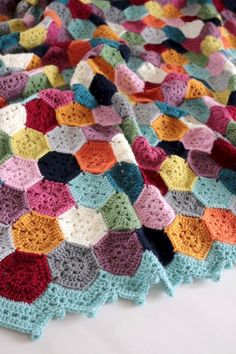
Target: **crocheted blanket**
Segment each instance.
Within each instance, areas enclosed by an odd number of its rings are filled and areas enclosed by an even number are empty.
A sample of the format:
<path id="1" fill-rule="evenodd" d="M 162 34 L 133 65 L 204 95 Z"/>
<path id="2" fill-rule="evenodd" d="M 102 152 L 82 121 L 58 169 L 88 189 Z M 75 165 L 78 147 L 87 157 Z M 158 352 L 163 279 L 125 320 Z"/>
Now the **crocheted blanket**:
<path id="1" fill-rule="evenodd" d="M 0 5 L 0 179 L 0 325 L 30 334 L 34 338 L 40 338 L 43 329 L 50 319 L 64 316 L 66 312 L 80 312 L 92 318 L 103 303 L 116 301 L 119 297 L 132 300 L 137 304 L 143 304 L 150 286 L 157 283 L 171 296 L 178 285 L 202 278 L 218 280 L 223 269 L 231 267 L 236 259 L 236 35 L 235 1 L 226 0 L 109 0 L 20 0 L 1 0 Z"/>

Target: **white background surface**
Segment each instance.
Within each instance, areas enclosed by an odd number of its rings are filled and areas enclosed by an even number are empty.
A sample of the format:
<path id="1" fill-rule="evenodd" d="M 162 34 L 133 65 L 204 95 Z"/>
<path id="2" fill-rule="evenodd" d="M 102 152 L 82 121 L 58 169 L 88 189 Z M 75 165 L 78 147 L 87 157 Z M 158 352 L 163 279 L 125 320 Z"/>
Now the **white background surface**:
<path id="1" fill-rule="evenodd" d="M 0 354 L 7 354 L 127 354 L 236 354 L 236 284 L 235 280 L 236 269 L 224 271 L 220 283 L 214 283 L 209 280 L 179 287 L 174 298 L 170 298 L 156 287 L 151 289 L 144 307 L 138 307 L 127 301 L 121 301 L 117 304 L 111 304 L 103 306 L 95 319 L 88 319 L 84 316 L 76 315 L 67 315 L 65 319 L 51 321 L 45 331 L 42 339 L 32 342 L 27 335 L 0 328 Z"/>

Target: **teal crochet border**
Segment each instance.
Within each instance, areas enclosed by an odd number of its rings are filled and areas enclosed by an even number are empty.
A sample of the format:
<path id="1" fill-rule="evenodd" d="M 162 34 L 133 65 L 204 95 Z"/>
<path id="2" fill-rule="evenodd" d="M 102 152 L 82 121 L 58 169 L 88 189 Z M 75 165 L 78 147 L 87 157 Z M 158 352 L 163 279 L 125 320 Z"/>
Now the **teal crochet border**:
<path id="1" fill-rule="evenodd" d="M 151 252 L 147 251 L 143 253 L 140 265 L 136 273 L 132 276 L 117 276 L 101 270 L 99 275 L 95 282 L 85 291 L 74 290 L 66 288 L 54 283 L 50 284 L 42 296 L 32 304 L 23 303 L 9 300 L 0 296 L 0 325 L 22 332 L 30 334 L 33 340 L 42 337 L 43 329 L 50 320 L 54 318 L 61 318 L 65 316 L 66 312 L 81 313 L 93 318 L 101 306 L 107 302 L 115 302 L 120 298 L 128 299 L 133 301 L 137 304 L 143 304 L 147 295 L 149 289 L 152 284 L 161 283 L 169 295 L 173 295 L 173 288 L 169 281 L 165 270 L 154 255 Z"/>
<path id="2" fill-rule="evenodd" d="M 208 278 L 218 282 L 221 272 L 225 268 L 231 268 L 236 261 L 236 245 L 224 244 L 220 242 L 215 242 L 206 259 L 202 261 L 197 260 L 191 257 L 176 253 L 173 260 L 165 269 L 151 251 L 144 251 L 140 265 L 134 276 L 117 276 L 101 270 L 99 275 L 95 282 L 85 291 L 81 291 L 65 288 L 52 282 L 41 297 L 32 304 L 23 303 L 9 300 L 0 296 L 0 325 L 12 329 L 25 333 L 30 334 L 32 339 L 38 339 L 42 336 L 44 328 L 52 318 L 63 318 L 67 312 L 84 314 L 88 317 L 95 317 L 97 312 L 102 305 L 108 302 L 116 302 L 120 298 L 131 300 L 138 305 L 142 305 L 145 301 L 150 287 L 155 284 L 159 283 L 169 296 L 173 296 L 175 288 L 182 283 L 189 283 L 196 279 Z"/>
<path id="3" fill-rule="evenodd" d="M 167 275 L 169 280 L 174 288 L 182 284 L 187 283 L 192 283 L 194 279 L 210 279 L 214 281 L 220 281 L 221 272 L 225 269 L 233 267 L 236 262 L 236 245 L 233 245 L 220 242 L 214 242 L 210 251 L 208 255 L 205 260 L 200 261 L 195 259 L 195 258 L 178 253 L 176 253 L 174 259 L 166 268 Z"/>

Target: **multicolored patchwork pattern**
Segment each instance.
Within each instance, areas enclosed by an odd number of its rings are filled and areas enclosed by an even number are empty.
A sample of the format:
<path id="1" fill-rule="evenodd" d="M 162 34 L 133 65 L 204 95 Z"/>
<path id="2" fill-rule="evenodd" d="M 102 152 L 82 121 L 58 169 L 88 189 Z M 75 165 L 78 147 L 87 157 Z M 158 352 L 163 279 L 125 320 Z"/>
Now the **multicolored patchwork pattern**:
<path id="1" fill-rule="evenodd" d="M 235 5 L 226 0 L 109 0 L 58 0 L 54 1 L 34 0 L 4 0 L 0 7 L 0 275 L 0 324 L 29 334 L 34 338 L 39 338 L 44 327 L 51 318 L 64 316 L 66 312 L 81 312 L 92 318 L 103 303 L 115 301 L 120 297 L 142 305 L 151 285 L 160 283 L 168 295 L 173 295 L 176 286 L 204 278 L 218 280 L 222 269 L 232 267 L 236 260 L 236 30 Z"/>

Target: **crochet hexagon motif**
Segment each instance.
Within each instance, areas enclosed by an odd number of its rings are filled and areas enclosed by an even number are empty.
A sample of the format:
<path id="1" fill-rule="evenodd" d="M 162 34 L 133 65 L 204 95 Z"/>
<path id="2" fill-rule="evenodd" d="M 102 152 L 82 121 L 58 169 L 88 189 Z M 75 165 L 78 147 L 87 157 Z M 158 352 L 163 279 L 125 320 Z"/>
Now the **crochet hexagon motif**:
<path id="1" fill-rule="evenodd" d="M 224 208 L 228 208 L 230 204 L 230 202 L 232 195 L 231 193 L 224 185 L 220 180 L 215 180 L 211 178 L 199 177 L 198 177 L 195 184 L 194 185 L 193 189 L 193 193 L 199 201 L 203 204 L 208 207 Z"/>
<path id="2" fill-rule="evenodd" d="M 135 93 L 143 91 L 144 87 L 144 82 L 127 67 L 125 65 L 121 64 L 117 66 L 116 71 L 116 83 L 119 89 L 129 95 Z"/>
<path id="3" fill-rule="evenodd" d="M 38 182 L 38 181 L 42 179 L 42 176 L 38 168 L 36 161 L 28 160 L 18 157 L 14 156 L 7 160 L 4 164 L 0 165 L 0 171 L 1 177 L 7 185 L 23 190 Z"/>
<path id="4" fill-rule="evenodd" d="M 35 211 L 39 213 L 54 217 L 58 216 L 74 206 L 75 202 L 70 193 L 68 186 L 61 183 L 44 180 L 37 183 L 28 189 L 27 194 L 28 199 L 30 207 Z"/>
<path id="5" fill-rule="evenodd" d="M 118 193 L 113 195 L 101 209 L 102 214 L 105 222 L 110 230 L 119 230 L 121 229 L 128 230 L 140 227 L 140 222 L 127 196 L 123 193 Z"/>
<path id="6" fill-rule="evenodd" d="M 217 178 L 220 172 L 221 168 L 221 166 L 214 161 L 210 156 L 210 155 L 205 152 L 197 150 L 190 150 L 188 154 L 188 162 L 191 168 L 196 175 L 200 176 L 213 178 Z"/>
<path id="7" fill-rule="evenodd" d="M 83 132 L 80 128 L 67 126 L 61 126 L 55 128 L 48 133 L 47 136 L 50 147 L 54 150 L 58 152 L 65 153 L 74 153 L 80 149 L 86 141 L 86 140 L 85 136 Z"/>
<path id="8" fill-rule="evenodd" d="M 56 116 L 54 110 L 41 99 L 34 99 L 31 101 L 27 102 L 25 106 L 27 114 L 26 125 L 28 127 L 38 131 L 44 133 L 51 130 L 52 129 L 57 125 Z"/>
<path id="9" fill-rule="evenodd" d="M 212 130 L 207 128 L 208 127 L 197 127 L 193 129 L 192 129 L 185 134 L 182 139 L 182 141 L 186 149 L 191 150 L 197 150 L 204 151 L 209 153 L 212 149 L 215 138 L 215 136 Z"/>
<path id="10" fill-rule="evenodd" d="M 55 109 L 68 103 L 72 102 L 73 98 L 73 92 L 71 91 L 62 91 L 58 89 L 47 89 L 45 90 L 41 90 L 39 93 L 39 97 L 52 108 Z"/>
<path id="11" fill-rule="evenodd" d="M 109 126 L 122 123 L 121 122 L 121 118 L 116 111 L 110 106 L 105 106 L 101 105 L 93 109 L 93 115 L 97 124 L 104 126 Z"/>
<path id="12" fill-rule="evenodd" d="M 26 121 L 26 111 L 24 107 L 20 104 L 16 103 L 17 104 L 12 104 L 0 109 L 0 129 L 5 133 L 11 135 L 23 128 Z"/>
<path id="13" fill-rule="evenodd" d="M 144 184 L 142 176 L 140 171 L 136 165 L 131 163 L 123 162 L 119 163 L 121 164 L 117 164 L 107 173 L 107 177 L 112 186 L 117 190 L 115 191 L 120 191 L 126 193 L 130 199 L 131 203 L 135 202 L 142 190 Z"/>
<path id="14" fill-rule="evenodd" d="M 13 240 L 16 248 L 22 251 L 33 253 L 42 254 L 42 253 L 47 254 L 56 247 L 64 240 L 64 236 L 59 227 L 58 223 L 56 219 L 51 217 L 38 214 L 34 212 L 31 212 L 20 217 L 13 225 Z"/>
<path id="15" fill-rule="evenodd" d="M 142 244 L 143 248 L 146 250 L 152 251 L 158 258 L 161 263 L 165 266 L 169 264 L 173 259 L 175 254 L 172 243 L 164 231 L 165 230 L 158 230 L 150 228 L 148 228 L 144 226 L 142 229 L 137 230 L 137 232 L 139 239 Z"/>
<path id="16" fill-rule="evenodd" d="M 17 220 L 21 215 L 25 214 L 28 210 L 28 204 L 26 196 L 26 193 L 5 185 L 0 186 L 0 222 L 4 224 L 9 224 Z"/>
<path id="17" fill-rule="evenodd" d="M 149 185 L 144 187 L 140 195 L 136 201 L 134 207 L 143 225 L 150 228 L 157 229 L 162 229 L 166 226 L 171 223 L 175 216 L 175 214 L 173 210 L 170 206 L 165 200 L 162 196 L 160 192 L 155 186 Z"/>
<path id="18" fill-rule="evenodd" d="M 85 289 L 95 280 L 98 275 L 99 267 L 96 259 L 91 248 L 71 243 L 65 242 L 63 244 L 48 255 L 48 259 L 52 273 L 53 280 L 58 283 L 66 287 L 76 289 Z"/>
<path id="19" fill-rule="evenodd" d="M 0 263 L 0 295 L 13 300 L 18 301 L 23 301 L 27 303 L 31 303 L 39 297 L 46 289 L 48 285 L 51 280 L 51 277 L 46 258 L 44 255 L 39 255 L 27 253 L 17 251 L 9 255 Z M 29 278 L 31 280 L 29 283 Z"/>
<path id="20" fill-rule="evenodd" d="M 120 129 L 116 127 L 110 126 L 103 126 L 95 124 L 91 126 L 83 127 L 82 129 L 88 141 L 111 141 L 113 137 L 114 136 L 119 133 L 120 133 Z"/>
<path id="21" fill-rule="evenodd" d="M 72 179 L 76 177 L 80 172 L 80 168 L 75 157 L 70 154 L 66 154 L 54 151 L 48 153 L 39 159 L 38 164 L 41 173 L 45 179 L 57 182 L 68 183 Z"/>
<path id="22" fill-rule="evenodd" d="M 99 208 L 103 206 L 106 202 L 115 192 L 115 190 L 109 182 L 105 175 L 96 175 L 88 173 L 82 173 L 69 183 L 70 190 L 73 196 L 77 203 L 86 207 L 91 208 Z"/>
<path id="23" fill-rule="evenodd" d="M 213 240 L 215 240 L 223 242 L 235 244 L 236 242 L 236 216 L 229 210 L 210 208 L 206 208 L 203 218 L 211 235 Z"/>
<path id="24" fill-rule="evenodd" d="M 189 216 L 194 216 L 199 217 L 203 214 L 204 210 L 204 205 L 202 205 L 200 201 L 195 197 L 193 193 L 189 192 L 177 191 L 169 191 L 165 197 L 165 199 L 172 207 L 176 212 L 177 214 Z"/>
<path id="25" fill-rule="evenodd" d="M 151 123 L 153 128 L 160 140 L 171 141 L 173 141 L 180 140 L 188 130 L 188 127 L 182 122 L 181 121 L 169 116 L 165 115 L 161 115 Z"/>
<path id="26" fill-rule="evenodd" d="M 119 275 L 132 275 L 136 270 L 141 260 L 142 252 L 142 247 L 139 241 L 136 233 L 132 231 L 128 232 L 115 232 L 110 232 L 98 242 L 94 249 L 100 263 L 103 269 L 114 274 Z"/>
<path id="27" fill-rule="evenodd" d="M 11 232 L 11 228 L 8 226 L 0 224 L 0 260 L 4 259 L 7 256 L 11 253 L 14 252 L 14 248 L 13 246 Z"/>
<path id="28" fill-rule="evenodd" d="M 165 230 L 173 245 L 175 251 L 183 253 L 187 255 L 195 257 L 197 259 L 204 259 L 209 251 L 212 243 L 212 238 L 203 220 L 199 218 L 190 217 L 186 216 L 178 216 L 174 220 L 171 225 L 167 226 Z"/>
<path id="29" fill-rule="evenodd" d="M 83 106 L 78 103 L 73 102 L 66 105 L 64 105 L 56 109 L 56 118 L 58 122 L 60 125 L 77 126 L 82 126 L 87 125 L 94 124 L 94 121 L 92 113 L 89 109 Z"/>
<path id="30" fill-rule="evenodd" d="M 116 163 L 116 159 L 113 150 L 108 142 L 96 141 L 91 141 L 85 144 L 75 155 L 82 170 L 88 172 L 97 174 L 105 172 L 109 169 Z"/>
<path id="31" fill-rule="evenodd" d="M 59 224 L 62 231 L 66 240 L 80 245 L 89 246 L 96 244 L 100 238 L 104 236 L 107 230 L 107 227 L 100 212 L 96 210 L 83 207 L 84 206 L 78 206 L 77 208 L 73 208 L 61 215 L 58 219 Z"/>
<path id="32" fill-rule="evenodd" d="M 49 147 L 46 139 L 44 135 L 41 133 L 35 130 L 28 128 L 26 128 L 19 131 L 12 136 L 12 146 L 13 152 L 17 155 L 27 159 L 38 159 L 49 151 Z"/>
<path id="33" fill-rule="evenodd" d="M 170 190 L 191 191 L 194 183 L 196 179 L 196 176 L 192 171 L 185 160 L 175 155 L 171 155 L 173 156 L 167 158 L 162 164 L 160 168 L 160 174 L 163 179 Z"/>
<path id="34" fill-rule="evenodd" d="M 11 144 L 10 141 L 10 137 L 6 134 L 0 131 L 0 164 L 6 161 L 12 154 Z"/>
<path id="35" fill-rule="evenodd" d="M 229 169 L 222 169 L 219 176 L 219 179 L 222 183 L 232 194 L 236 194 L 236 171 L 233 171 Z"/>
<path id="36" fill-rule="evenodd" d="M 165 160 L 166 156 L 165 152 L 160 148 L 158 147 L 153 147 L 148 144 L 147 140 L 143 137 L 137 137 L 134 141 L 132 145 L 132 148 L 134 152 L 137 161 L 140 167 L 141 167 L 148 170 L 158 170 L 163 161 Z"/>

